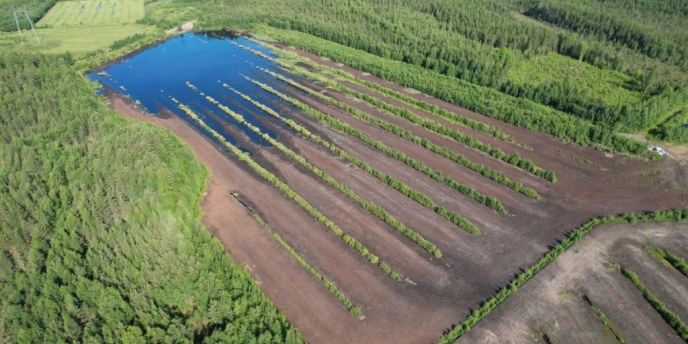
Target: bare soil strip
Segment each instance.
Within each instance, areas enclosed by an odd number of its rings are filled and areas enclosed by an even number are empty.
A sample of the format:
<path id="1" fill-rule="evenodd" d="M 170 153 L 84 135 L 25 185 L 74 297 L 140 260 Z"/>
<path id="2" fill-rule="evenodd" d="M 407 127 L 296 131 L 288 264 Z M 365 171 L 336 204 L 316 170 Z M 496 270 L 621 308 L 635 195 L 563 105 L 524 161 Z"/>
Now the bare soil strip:
<path id="1" fill-rule="evenodd" d="M 431 329 L 434 323 L 446 321 L 454 311 L 447 304 L 437 300 L 422 287 L 405 282 L 395 282 L 381 275 L 377 268 L 364 262 L 343 243 L 321 228 L 319 224 L 293 203 L 226 154 L 174 114 L 165 119 L 140 112 L 125 98 L 113 94 L 112 107 L 125 116 L 157 125 L 169 129 L 184 141 L 194 152 L 198 160 L 212 171 L 207 193 L 202 202 L 204 224 L 223 244 L 232 258 L 245 266 L 258 281 L 268 296 L 299 330 L 309 343 L 385 342 L 394 336 L 403 336 L 413 342 L 432 342 L 438 335 Z M 239 202 L 229 194 L 237 190 L 254 204 L 258 212 L 308 261 L 350 295 L 351 300 L 362 308 L 367 319 L 361 321 L 351 316 L 347 310 L 256 222 Z M 428 266 L 420 270 L 433 279 L 445 279 L 446 272 L 431 272 L 438 269 Z M 380 241 L 393 246 L 385 252 L 390 253 L 409 249 L 404 245 L 386 239 Z M 424 259 L 411 259 L 407 265 L 422 263 Z"/>
<path id="2" fill-rule="evenodd" d="M 442 175 L 436 178 L 437 172 L 443 172 L 424 162 L 422 158 L 428 156 L 427 151 L 423 148 L 413 143 L 377 127 L 355 118 L 339 108 L 325 103 L 320 100 L 311 98 L 305 95 L 300 91 L 283 86 L 275 85 L 277 87 L 276 92 L 290 98 L 292 98 L 310 108 L 314 109 L 323 114 L 343 124 L 361 132 L 366 137 L 365 141 L 372 140 L 380 142 L 385 146 L 379 150 L 384 152 L 388 147 L 401 152 L 412 161 L 403 160 L 406 164 L 413 167 L 427 175 L 433 176 L 433 178 L 451 182 L 457 190 L 457 194 L 464 194 L 469 196 L 476 202 L 484 204 L 487 208 L 488 204 L 484 199 L 491 197 L 494 202 L 501 205 L 499 199 L 482 193 L 478 190 L 460 179 Z M 476 177 L 474 173 L 465 169 L 463 172 L 475 178 Z M 431 154 L 429 156 L 443 161 L 447 159 Z M 506 212 L 502 204 L 500 211 Z M 413 150 L 415 154 L 409 154 L 409 150 Z M 445 161 L 445 163 L 453 165 L 454 163 Z M 399 149 L 402 144 L 404 149 Z M 468 192 L 461 189 L 468 189 Z M 400 161 L 405 158 L 399 158 Z M 430 170 L 426 169 L 430 166 Z M 353 140 L 358 140 L 352 137 Z"/>
<path id="3" fill-rule="evenodd" d="M 472 136 L 453 129 L 431 118 L 427 118 L 391 105 L 374 96 L 359 92 L 323 78 L 316 77 L 314 81 L 309 79 L 315 74 L 309 72 L 306 76 L 309 80 L 294 81 L 295 75 L 285 71 L 291 78 L 276 73 L 261 69 L 265 73 L 270 75 L 281 81 L 306 91 L 329 103 L 342 103 L 348 98 L 355 102 L 350 105 L 354 110 L 346 110 L 357 117 L 364 116 L 366 122 L 373 124 L 380 122 L 384 124 L 383 130 L 392 131 L 387 125 L 394 125 L 394 132 L 400 129 L 410 132 L 415 136 L 424 138 L 436 145 L 437 139 L 442 139 L 440 147 L 445 148 L 447 143 L 461 147 L 476 154 L 495 157 L 499 161 L 507 165 L 531 174 L 544 177 L 544 171 L 531 163 L 532 170 L 523 169 L 518 163 L 511 160 L 512 157 L 517 158 L 522 162 L 529 163 L 521 157 L 502 152 L 501 159 L 498 154 L 500 149 L 495 149 L 490 145 Z"/>
<path id="4" fill-rule="evenodd" d="M 310 131 L 301 125 L 294 121 L 281 115 L 272 108 L 255 100 L 233 88 L 223 84 L 223 86 L 229 89 L 238 95 L 251 102 L 254 106 L 259 107 L 262 112 L 266 113 L 275 118 L 279 119 L 283 124 L 287 124 L 289 128 L 298 134 L 306 137 L 326 150 L 328 150 L 334 155 L 346 160 L 354 166 L 365 171 L 382 182 L 388 184 L 398 191 L 422 206 L 427 208 L 457 225 L 457 226 L 475 234 L 478 230 L 474 225 L 450 210 L 447 210 L 443 207 L 435 202 L 430 198 L 396 179 L 390 175 L 380 172 L 354 155 L 344 150 L 332 142 L 323 140 L 319 135 Z M 273 122 L 266 120 L 263 124 L 268 126 Z M 235 102 L 238 107 L 245 109 L 246 108 Z M 291 135 L 286 134 L 282 137 L 288 137 Z"/>
<path id="5" fill-rule="evenodd" d="M 329 89 L 307 80 L 302 80 L 301 83 L 320 93 L 324 93 L 338 101 L 347 103 L 355 108 L 410 132 L 416 136 L 428 140 L 461 156 L 465 157 L 472 162 L 478 162 L 514 180 L 524 180 L 523 184 L 528 187 L 537 186 L 542 189 L 547 187 L 550 183 L 501 160 L 492 158 L 486 154 L 466 146 L 454 140 L 436 133 L 397 117 L 390 116 L 370 104 L 359 101 L 337 91 Z M 514 191 L 500 184 L 490 182 L 490 179 L 468 168 L 419 146 L 409 141 L 412 144 L 418 146 L 416 150 L 421 152 L 422 156 L 428 156 L 447 159 L 446 170 L 461 170 L 474 181 L 470 186 L 477 189 L 489 185 L 494 184 L 512 192 Z M 387 132 L 386 137 L 395 135 L 366 122 L 365 126 L 378 133 Z M 511 198 L 517 200 L 513 203 L 519 203 L 528 199 L 522 195 L 512 195 Z M 351 120 L 348 124 L 356 127 L 356 122 L 364 125 L 362 121 Z M 320 105 L 335 109 L 332 105 L 322 102 Z M 456 179 L 461 182 L 465 179 Z M 515 196 L 523 196 L 519 198 Z"/>

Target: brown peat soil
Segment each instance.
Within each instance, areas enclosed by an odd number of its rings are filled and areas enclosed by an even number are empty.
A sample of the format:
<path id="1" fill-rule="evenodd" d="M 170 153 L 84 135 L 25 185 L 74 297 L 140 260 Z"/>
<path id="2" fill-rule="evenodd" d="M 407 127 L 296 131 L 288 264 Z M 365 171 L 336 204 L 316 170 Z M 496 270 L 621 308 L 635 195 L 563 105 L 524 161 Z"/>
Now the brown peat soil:
<path id="1" fill-rule="evenodd" d="M 495 158 L 409 122 L 386 114 L 363 102 L 293 75 L 299 83 L 407 130 L 536 190 L 542 197 L 535 201 L 403 138 L 352 117 L 349 113 L 267 76 L 256 74 L 252 76 L 396 149 L 448 177 L 501 201 L 509 213 L 500 214 L 360 141 L 311 118 L 293 108 L 264 102 L 324 139 L 427 196 L 438 204 L 465 217 L 479 228 L 482 234 L 472 235 L 321 146 L 270 120 L 263 121 L 282 143 L 364 199 L 375 204 L 440 248 L 443 258 L 436 258 L 366 210 L 276 149 L 257 146 L 228 125 L 226 129 L 251 151 L 251 156 L 403 276 L 401 282 L 394 281 L 340 240 L 293 202 L 234 157 L 226 154 L 176 115 L 152 116 L 137 111 L 127 99 L 112 94 L 112 107 L 124 115 L 169 129 L 194 150 L 197 159 L 212 172 L 202 206 L 205 226 L 221 241 L 233 259 L 247 267 L 273 301 L 310 343 L 432 343 L 520 271 L 538 260 L 549 248 L 568 233 L 591 218 L 602 215 L 685 207 L 688 169 L 673 160 L 646 161 L 619 155 L 614 156 L 589 148 L 570 145 L 548 135 L 515 127 L 393 84 L 302 51 L 297 51 L 302 57 L 349 73 L 503 130 L 523 145 L 516 145 L 452 123 L 352 83 L 341 83 L 478 139 L 509 154 L 516 153 L 557 174 L 558 181 L 553 184 Z M 461 341 L 467 342 L 525 340 L 533 336 L 568 339 L 565 327 L 581 333 L 575 340 L 583 343 L 606 330 L 578 299 L 571 300 L 570 311 L 550 308 L 569 300 L 558 296 L 558 290 L 584 291 L 595 304 L 634 310 L 618 321 L 620 328 L 648 326 L 656 330 L 644 332 L 648 341 L 670 341 L 672 332 L 660 326 L 667 326 L 627 280 L 616 271 L 607 271 L 600 261 L 613 256 L 633 267 L 649 285 L 661 284 L 665 274 L 644 278 L 643 239 L 641 230 L 599 229 L 595 229 L 593 237 L 609 232 L 618 233 L 615 240 L 606 241 L 589 255 L 577 245 L 525 286 Z M 284 250 L 229 192 L 237 192 L 312 265 L 331 280 L 366 315 L 363 321 L 349 314 L 346 308 Z M 679 306 L 686 289 L 684 280 L 683 289 L 656 291 Z M 550 330 L 538 314 L 550 311 L 560 330 Z M 667 241 L 671 241 L 672 226 L 664 226 Z M 565 267 L 571 258 L 582 266 Z M 582 284 L 588 276 L 598 276 L 597 280 Z M 611 300 L 616 295 L 625 299 L 626 304 Z M 569 257 L 579 251 L 581 257 Z"/>

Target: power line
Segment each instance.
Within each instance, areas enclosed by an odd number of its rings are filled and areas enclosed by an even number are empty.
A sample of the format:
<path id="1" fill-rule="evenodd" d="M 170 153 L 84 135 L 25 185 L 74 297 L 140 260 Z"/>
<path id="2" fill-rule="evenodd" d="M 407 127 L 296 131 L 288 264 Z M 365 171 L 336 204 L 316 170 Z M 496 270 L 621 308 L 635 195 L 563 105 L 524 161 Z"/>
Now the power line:
<path id="1" fill-rule="evenodd" d="M 13 16 L 15 21 L 20 38 L 23 43 L 24 40 L 24 36 L 22 31 L 21 30 L 18 18 L 16 12 L 16 11 L 13 7 L 12 12 Z"/>
<path id="2" fill-rule="evenodd" d="M 34 35 L 37 41 L 39 46 L 41 46 L 41 42 L 38 36 L 32 21 L 27 10 L 25 8 L 23 11 L 30 25 Z"/>

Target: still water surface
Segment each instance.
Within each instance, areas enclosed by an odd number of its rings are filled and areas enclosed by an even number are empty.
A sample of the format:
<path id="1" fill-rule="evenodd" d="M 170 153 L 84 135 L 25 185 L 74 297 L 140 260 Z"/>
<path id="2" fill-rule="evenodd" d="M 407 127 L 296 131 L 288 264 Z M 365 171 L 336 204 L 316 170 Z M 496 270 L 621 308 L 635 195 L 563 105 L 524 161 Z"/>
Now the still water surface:
<path id="1" fill-rule="evenodd" d="M 241 130 L 253 141 L 261 145 L 270 145 L 247 128 L 235 122 L 227 115 L 200 95 L 201 91 L 241 114 L 249 121 L 271 136 L 277 136 L 255 117 L 259 116 L 264 120 L 279 122 L 221 85 L 225 83 L 267 105 L 274 102 L 286 107 L 291 107 L 273 95 L 266 92 L 243 78 L 241 74 L 258 79 L 265 74 L 256 70 L 257 66 L 278 72 L 275 64 L 235 45 L 231 44 L 232 41 L 262 52 L 269 56 L 274 56 L 270 51 L 244 38 L 223 37 L 218 35 L 205 33 L 189 33 L 175 37 L 88 75 L 89 79 L 100 82 L 111 89 L 138 101 L 143 108 L 153 115 L 160 113 L 161 107 L 165 107 L 198 129 L 197 124 L 190 119 L 170 100 L 172 96 L 192 109 L 210 126 L 233 144 L 237 141 L 223 128 L 223 124 L 235 126 Z M 187 82 L 194 84 L 199 90 L 193 90 L 187 86 Z"/>

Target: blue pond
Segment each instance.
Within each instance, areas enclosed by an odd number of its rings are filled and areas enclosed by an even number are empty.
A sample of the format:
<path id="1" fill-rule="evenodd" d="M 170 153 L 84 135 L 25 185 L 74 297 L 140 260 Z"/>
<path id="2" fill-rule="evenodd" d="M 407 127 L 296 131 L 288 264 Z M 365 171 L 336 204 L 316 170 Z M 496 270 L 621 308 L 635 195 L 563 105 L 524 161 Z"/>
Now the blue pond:
<path id="1" fill-rule="evenodd" d="M 188 33 L 171 39 L 120 61 L 101 70 L 92 72 L 87 76 L 93 81 L 98 81 L 113 90 L 130 97 L 151 114 L 159 114 L 161 107 L 168 109 L 207 135 L 171 101 L 172 97 L 189 107 L 203 119 L 206 123 L 235 145 L 237 140 L 225 130 L 225 126 L 230 125 L 240 130 L 254 142 L 265 146 L 269 144 L 246 127 L 237 123 L 216 106 L 207 101 L 200 93 L 205 93 L 244 117 L 272 137 L 277 136 L 264 125 L 265 120 L 278 122 L 247 101 L 221 85 L 225 83 L 238 90 L 267 105 L 276 103 L 284 107 L 291 107 L 275 96 L 266 92 L 241 76 L 246 75 L 258 80 L 265 75 L 255 67 L 277 71 L 274 63 L 237 46 L 233 42 L 260 51 L 269 56 L 273 56 L 270 51 L 244 38 L 230 38 L 212 34 Z M 196 86 L 197 90 L 187 87 L 187 81 Z"/>

